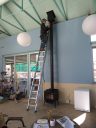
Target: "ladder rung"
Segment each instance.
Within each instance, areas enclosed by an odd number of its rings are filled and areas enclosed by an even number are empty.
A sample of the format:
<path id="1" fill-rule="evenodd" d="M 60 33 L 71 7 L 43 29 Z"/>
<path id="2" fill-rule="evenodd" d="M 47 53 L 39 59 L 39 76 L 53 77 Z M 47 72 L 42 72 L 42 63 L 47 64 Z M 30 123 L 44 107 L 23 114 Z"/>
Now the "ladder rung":
<path id="1" fill-rule="evenodd" d="M 39 56 L 39 58 L 42 57 L 43 58 L 45 56 Z"/>
<path id="2" fill-rule="evenodd" d="M 31 95 L 31 97 L 37 97 L 35 96 L 39 93 L 35 92 L 32 92 L 37 90 L 32 90 Z"/>
<path id="3" fill-rule="evenodd" d="M 45 62 L 43 60 L 39 60 L 38 62 Z"/>
<path id="4" fill-rule="evenodd" d="M 30 98 L 33 97 L 35 98 L 37 94 L 38 93 L 34 93 L 32 94 L 31 94 Z"/>
<path id="5" fill-rule="evenodd" d="M 33 85 L 36 85 L 32 87 L 36 87 L 40 85 L 38 84 L 33 83 Z"/>
<path id="6" fill-rule="evenodd" d="M 36 97 L 32 97 L 28 100 L 36 100 L 38 98 Z"/>
<path id="7" fill-rule="evenodd" d="M 32 91 L 38 91 L 39 87 L 35 88 L 34 87 Z"/>
<path id="8" fill-rule="evenodd" d="M 45 50 L 43 51 L 39 51 L 41 52 L 45 52 Z"/>
<path id="9" fill-rule="evenodd" d="M 32 91 L 33 93 L 37 93 L 39 91 Z"/>
<path id="10" fill-rule="evenodd" d="M 40 52 L 38 53 L 40 54 L 45 54 L 45 50 Z"/>
<path id="11" fill-rule="evenodd" d="M 29 105 L 29 107 L 33 107 L 37 105 Z"/>

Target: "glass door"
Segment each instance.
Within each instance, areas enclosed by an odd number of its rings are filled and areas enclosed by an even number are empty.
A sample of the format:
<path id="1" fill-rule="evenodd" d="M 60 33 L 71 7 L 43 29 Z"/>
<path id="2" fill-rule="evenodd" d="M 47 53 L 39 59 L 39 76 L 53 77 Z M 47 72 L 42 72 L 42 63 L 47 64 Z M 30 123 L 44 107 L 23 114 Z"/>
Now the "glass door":
<path id="1" fill-rule="evenodd" d="M 8 81 L 13 81 L 14 83 L 14 56 L 8 56 L 10 57 L 5 57 L 5 65 L 6 77 Z"/>
<path id="2" fill-rule="evenodd" d="M 20 89 L 21 92 L 24 91 L 22 92 L 27 91 L 28 85 L 27 87 L 28 83 L 27 85 L 28 79 L 28 66 L 27 59 L 27 55 L 18 55 L 16 56 L 15 57 L 15 69 L 16 79 L 16 83 L 19 87 L 21 90 Z"/>
<path id="3" fill-rule="evenodd" d="M 36 63 L 37 65 L 38 56 L 38 52 L 33 52 L 34 53 L 17 54 L 19 55 L 9 56 L 4 56 L 4 61 L 5 69 L 7 73 L 7 77 L 13 81 L 14 81 L 14 85 L 18 85 L 20 87 L 21 91 L 27 90 L 25 91 L 27 91 L 27 95 L 29 95 L 30 87 L 31 84 L 32 86 L 32 83 L 34 76 L 35 71 L 37 71 L 36 74 L 35 83 L 38 84 L 40 83 L 40 75 L 41 65 L 40 61 L 37 68 L 36 65 L 37 67 Z M 40 87 L 39 95 L 40 94 L 42 95 L 43 93 L 42 91 L 42 87 Z"/>
<path id="4" fill-rule="evenodd" d="M 30 54 L 30 69 L 31 81 L 33 79 L 35 71 L 36 71 L 36 63 L 38 58 L 38 54 L 36 53 L 32 54 Z M 36 79 L 39 79 L 40 75 L 40 69 L 39 64 L 37 70 L 38 72 L 36 74 Z"/>

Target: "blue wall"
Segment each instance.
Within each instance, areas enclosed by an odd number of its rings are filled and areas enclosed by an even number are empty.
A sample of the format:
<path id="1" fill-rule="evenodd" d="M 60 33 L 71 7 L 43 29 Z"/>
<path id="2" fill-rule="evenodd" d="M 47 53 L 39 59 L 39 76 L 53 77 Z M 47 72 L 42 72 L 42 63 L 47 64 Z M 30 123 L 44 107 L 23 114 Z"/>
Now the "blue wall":
<path id="1" fill-rule="evenodd" d="M 92 69 L 92 54 L 90 42 L 90 37 L 85 35 L 82 31 L 82 22 L 84 18 L 84 17 L 73 20 L 67 21 L 54 25 L 54 77 L 56 82 L 65 83 L 91 83 L 93 82 Z M 7 39 L 0 41 L 0 55 L 12 54 L 21 52 L 26 52 L 38 50 L 40 46 L 40 39 L 39 37 L 40 33 L 40 29 L 38 28 L 39 29 L 34 29 L 30 34 L 32 37 L 32 45 L 26 48 L 24 48 L 18 45 L 16 40 L 16 36 L 13 36 Z M 49 82 L 50 80 L 50 60 L 49 56 L 50 52 L 48 49 L 47 55 L 44 76 L 45 81 Z M 2 60 L 1 61 L 0 59 L 0 63 L 1 68 L 2 70 Z M 0 58 L 1 60 L 2 58 L 1 56 Z"/>
<path id="2" fill-rule="evenodd" d="M 54 73 L 55 77 L 54 75 L 55 81 L 56 81 L 60 83 L 92 83 L 93 81 L 92 61 L 92 51 L 90 43 L 90 37 L 85 35 L 82 30 L 82 22 L 84 18 L 84 17 L 64 22 L 58 24 L 54 26 L 54 56 L 55 60 L 54 65 L 55 63 Z M 47 74 L 47 78 L 46 76 L 45 79 L 46 81 L 48 78 L 48 82 L 50 80 L 50 76 L 48 76 L 47 72 L 49 72 L 48 68 L 47 69 L 46 67 L 45 74 Z M 47 67 L 48 67 L 49 59 L 48 57 L 47 63 L 46 61 Z"/>

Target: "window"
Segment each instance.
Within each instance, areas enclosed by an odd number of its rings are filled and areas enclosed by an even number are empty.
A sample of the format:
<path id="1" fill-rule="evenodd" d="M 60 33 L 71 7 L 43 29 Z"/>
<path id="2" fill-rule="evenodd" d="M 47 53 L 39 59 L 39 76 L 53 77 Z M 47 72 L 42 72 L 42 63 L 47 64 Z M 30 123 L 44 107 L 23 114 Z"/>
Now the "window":
<path id="1" fill-rule="evenodd" d="M 91 38 L 92 47 L 93 57 L 93 72 L 94 82 L 96 82 L 96 35 L 92 35 Z"/>
<path id="2" fill-rule="evenodd" d="M 94 82 L 96 82 L 96 47 L 93 47 L 93 51 L 92 49 L 93 53 L 93 70 Z"/>

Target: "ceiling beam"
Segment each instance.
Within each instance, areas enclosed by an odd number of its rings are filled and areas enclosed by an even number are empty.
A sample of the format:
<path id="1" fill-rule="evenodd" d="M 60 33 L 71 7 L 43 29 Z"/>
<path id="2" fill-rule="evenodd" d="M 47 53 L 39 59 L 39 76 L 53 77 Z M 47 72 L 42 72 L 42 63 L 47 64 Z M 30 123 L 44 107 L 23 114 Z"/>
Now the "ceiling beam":
<path id="1" fill-rule="evenodd" d="M 25 1 L 22 0 L 22 12 L 23 10 L 23 2 Z"/>
<path id="2" fill-rule="evenodd" d="M 10 25 L 20 30 L 20 31 L 24 31 L 22 29 L 9 22 L 3 19 L 0 19 L 1 20 Z"/>
<path id="3" fill-rule="evenodd" d="M 33 20 L 38 24 L 40 25 L 40 22 L 31 15 L 25 10 L 23 9 L 24 14 L 25 13 Z M 15 4 L 18 8 L 22 9 L 23 8 L 19 5 L 13 0 L 10 1 Z"/>
<path id="4" fill-rule="evenodd" d="M 7 35 L 11 36 L 11 34 L 1 25 L 0 25 L 3 29 Z M 0 6 L 0 19 L 2 16 L 2 10 L 3 6 L 4 5 Z"/>
<path id="5" fill-rule="evenodd" d="M 93 6 L 95 10 L 95 15 L 96 13 L 96 0 L 93 0 Z"/>
<path id="6" fill-rule="evenodd" d="M 64 13 L 65 19 L 68 20 L 68 18 L 65 11 L 64 6 L 62 0 L 60 0 L 61 5 Z"/>
<path id="7" fill-rule="evenodd" d="M 0 25 L 5 32 L 10 36 L 12 35 L 7 31 L 9 30 L 5 29 L 5 27 L 0 24 Z"/>
<path id="8" fill-rule="evenodd" d="M 53 0 L 53 1 L 61 14 L 64 18 L 65 19 L 66 19 L 64 14 L 63 13 L 61 9 L 56 1 L 57 0 Z"/>
<path id="9" fill-rule="evenodd" d="M 2 15 L 2 6 L 0 6 L 0 18 Z"/>
<path id="10" fill-rule="evenodd" d="M 31 0 L 29 0 L 29 1 L 31 5 L 38 17 L 41 22 L 41 19 L 34 5 Z"/>
<path id="11" fill-rule="evenodd" d="M 1 30 L 0 31 L 0 32 L 5 34 L 9 36 L 11 35 Z"/>
<path id="12" fill-rule="evenodd" d="M 12 14 L 13 17 L 19 25 L 20 25 L 24 32 L 26 32 L 25 28 L 23 26 L 20 22 L 16 17 L 7 6 L 6 4 L 5 7 L 9 12 L 11 14 Z"/>

